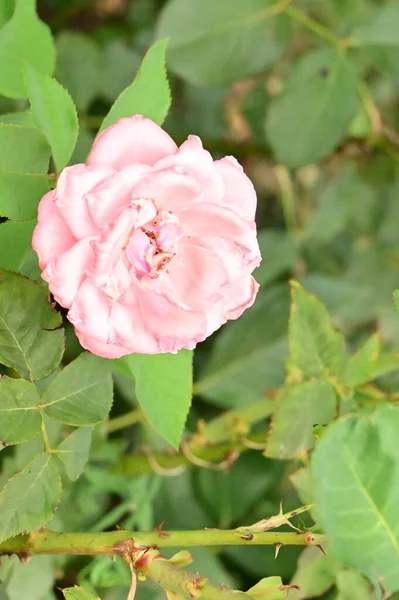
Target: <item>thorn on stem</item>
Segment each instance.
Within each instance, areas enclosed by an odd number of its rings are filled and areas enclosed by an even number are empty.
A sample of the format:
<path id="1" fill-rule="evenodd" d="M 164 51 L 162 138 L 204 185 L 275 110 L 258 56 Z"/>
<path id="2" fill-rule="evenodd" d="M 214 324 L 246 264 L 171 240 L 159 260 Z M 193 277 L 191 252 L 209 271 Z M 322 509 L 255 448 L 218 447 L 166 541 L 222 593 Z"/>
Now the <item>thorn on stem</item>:
<path id="1" fill-rule="evenodd" d="M 283 543 L 277 543 L 275 546 L 275 559 L 277 559 L 279 553 L 281 548 L 283 545 Z"/>

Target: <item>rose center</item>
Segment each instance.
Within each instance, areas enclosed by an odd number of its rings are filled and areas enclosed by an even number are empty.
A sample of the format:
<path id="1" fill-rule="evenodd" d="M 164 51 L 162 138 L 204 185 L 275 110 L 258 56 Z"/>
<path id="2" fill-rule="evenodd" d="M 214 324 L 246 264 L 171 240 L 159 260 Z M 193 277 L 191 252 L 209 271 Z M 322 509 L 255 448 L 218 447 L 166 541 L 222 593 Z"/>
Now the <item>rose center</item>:
<path id="1" fill-rule="evenodd" d="M 153 279 L 165 268 L 177 251 L 177 244 L 182 234 L 178 218 L 169 211 L 163 209 L 150 199 L 138 199 L 131 203 L 138 211 L 136 224 L 130 236 L 125 250 L 127 259 L 134 269 L 138 279 L 148 276 Z"/>

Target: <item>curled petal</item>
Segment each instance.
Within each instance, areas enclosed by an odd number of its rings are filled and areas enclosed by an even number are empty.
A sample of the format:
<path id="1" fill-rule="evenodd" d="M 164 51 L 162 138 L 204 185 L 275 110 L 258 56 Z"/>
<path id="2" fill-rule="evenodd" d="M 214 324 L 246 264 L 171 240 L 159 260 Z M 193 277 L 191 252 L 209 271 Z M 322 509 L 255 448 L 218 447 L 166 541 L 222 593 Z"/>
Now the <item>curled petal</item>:
<path id="1" fill-rule="evenodd" d="M 134 187 L 151 168 L 146 165 L 134 165 L 115 172 L 108 178 L 102 181 L 92 189 L 90 193 L 86 194 L 86 199 L 91 216 L 96 226 L 101 229 L 117 217 L 118 212 L 132 200 L 132 191 Z"/>
<path id="2" fill-rule="evenodd" d="M 153 171 L 139 181 L 133 190 L 133 198 L 152 198 L 161 206 L 166 210 L 176 214 L 185 209 L 193 202 L 203 200 L 203 194 L 202 189 L 195 177 L 176 172 L 173 168 L 166 168 Z"/>
<path id="3" fill-rule="evenodd" d="M 67 316 L 70 321 L 80 335 L 78 339 L 84 338 L 86 341 L 84 347 L 90 350 L 89 341 L 92 338 L 104 344 L 112 343 L 114 337 L 114 333 L 110 319 L 111 305 L 108 296 L 94 285 L 90 279 L 86 278 L 80 287 L 78 292 L 75 297 Z"/>
<path id="4" fill-rule="evenodd" d="M 57 302 L 65 308 L 69 308 L 85 276 L 87 271 L 93 263 L 94 255 L 91 243 L 91 238 L 86 238 L 79 241 L 68 250 L 49 263 L 44 271 L 42 276 L 49 284 L 51 290 Z"/>
<path id="5" fill-rule="evenodd" d="M 99 235 L 101 231 L 96 225 L 91 215 L 86 196 L 90 191 L 102 181 L 111 176 L 114 171 L 107 167 L 94 168 L 79 164 L 74 166 L 66 168 L 61 174 L 57 182 L 56 195 L 56 204 L 59 210 L 75 237 L 81 239 L 85 237 Z"/>
<path id="6" fill-rule="evenodd" d="M 259 285 L 251 275 L 234 283 L 227 287 L 224 292 L 224 315 L 226 320 L 236 319 L 241 316 L 242 313 L 254 303 L 259 287 Z"/>
<path id="7" fill-rule="evenodd" d="M 193 349 L 197 343 L 205 339 L 207 327 L 206 317 L 203 311 L 191 311 L 180 308 L 175 304 L 170 302 L 166 297 L 156 291 L 152 292 L 144 292 L 136 286 L 135 295 L 138 300 L 143 321 L 156 338 L 158 342 L 158 352 L 176 352 L 182 348 Z"/>
<path id="8" fill-rule="evenodd" d="M 252 183 L 243 171 L 241 166 L 234 157 L 228 156 L 220 160 L 215 161 L 214 165 L 224 184 L 224 193 L 220 201 L 220 205 L 236 210 L 245 220 L 252 221 L 255 217 L 257 199 L 255 190 Z"/>
<path id="9" fill-rule="evenodd" d="M 51 261 L 56 258 L 69 249 L 75 244 L 76 240 L 59 211 L 55 203 L 55 193 L 53 189 L 43 197 L 39 205 L 38 212 L 38 223 L 34 231 L 32 241 L 32 247 L 38 253 L 40 269 L 44 270 Z"/>
<path id="10" fill-rule="evenodd" d="M 119 170 L 126 166 L 136 164 L 153 165 L 161 159 L 176 152 L 177 148 L 176 144 L 165 131 L 152 121 L 139 115 L 121 119 L 98 135 L 94 142 L 92 150 L 88 158 L 87 165 L 107 165 Z"/>
<path id="11" fill-rule="evenodd" d="M 184 235 L 189 236 L 198 237 L 206 240 L 209 239 L 221 238 L 233 240 L 237 243 L 248 247 L 257 246 L 256 239 L 256 227 L 254 222 L 246 221 L 233 210 L 209 203 L 197 203 L 191 205 L 184 211 L 179 214 L 179 218 Z"/>
<path id="12" fill-rule="evenodd" d="M 224 192 L 224 186 L 221 178 L 215 169 L 213 160 L 209 152 L 203 149 L 201 141 L 197 136 L 191 135 L 180 147 L 176 154 L 159 161 L 155 166 L 156 169 L 174 169 L 176 173 L 193 177 L 198 183 L 202 191 L 204 200 L 209 203 L 213 202 L 218 203 L 222 197 Z"/>

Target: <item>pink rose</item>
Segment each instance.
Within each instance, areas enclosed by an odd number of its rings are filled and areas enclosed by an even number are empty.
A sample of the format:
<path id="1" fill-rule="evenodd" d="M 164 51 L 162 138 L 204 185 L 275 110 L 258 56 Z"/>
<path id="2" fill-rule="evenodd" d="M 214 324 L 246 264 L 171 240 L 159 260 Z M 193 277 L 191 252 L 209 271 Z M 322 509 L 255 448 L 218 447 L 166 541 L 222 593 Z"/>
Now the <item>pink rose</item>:
<path id="1" fill-rule="evenodd" d="M 41 201 L 32 246 L 38 254 L 42 275 L 58 303 L 69 310 L 68 316 L 83 347 L 100 356 L 114 358 L 133 353 L 175 352 L 183 348 L 192 349 L 229 319 L 235 319 L 254 302 L 258 287 L 251 274 L 260 261 L 255 222 L 256 196 L 253 186 L 235 159 L 229 156 L 214 162 L 197 136 L 191 136 L 178 148 L 168 134 L 150 120 L 138 115 L 122 119 L 101 133 L 95 141 L 86 165 L 80 164 L 64 169 L 58 180 L 56 189 L 46 194 Z"/>

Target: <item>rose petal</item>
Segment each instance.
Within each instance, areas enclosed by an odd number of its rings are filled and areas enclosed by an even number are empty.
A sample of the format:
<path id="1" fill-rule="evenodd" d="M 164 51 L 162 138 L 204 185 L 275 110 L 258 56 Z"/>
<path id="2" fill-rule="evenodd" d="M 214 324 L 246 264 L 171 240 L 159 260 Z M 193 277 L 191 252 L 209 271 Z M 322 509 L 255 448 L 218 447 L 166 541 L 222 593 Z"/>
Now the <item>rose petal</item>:
<path id="1" fill-rule="evenodd" d="M 204 309 L 208 302 L 217 300 L 221 297 L 220 288 L 228 283 L 228 273 L 219 257 L 206 248 L 189 243 L 185 243 L 180 245 L 177 253 L 168 264 L 165 271 L 159 278 L 157 287 L 172 302 L 176 303 L 179 307 L 192 310 Z"/>
<path id="2" fill-rule="evenodd" d="M 133 189 L 133 198 L 151 198 L 164 209 L 176 214 L 187 207 L 191 202 L 202 201 L 203 195 L 201 187 L 195 178 L 189 175 L 178 173 L 172 168 L 153 170 L 141 179 Z"/>
<path id="3" fill-rule="evenodd" d="M 207 203 L 196 203 L 190 205 L 186 210 L 182 211 L 179 215 L 180 224 L 183 231 L 184 235 L 198 237 L 204 239 L 213 238 L 226 238 L 248 247 L 252 247 L 256 242 L 256 227 L 254 222 L 247 221 L 238 215 L 236 211 L 213 204 Z"/>
<path id="4" fill-rule="evenodd" d="M 110 300 L 106 294 L 93 285 L 92 281 L 86 278 L 80 287 L 78 292 L 75 297 L 67 316 L 70 321 L 86 340 L 86 348 L 90 337 L 105 344 L 113 342 L 114 334 L 110 317 Z"/>
<path id="5" fill-rule="evenodd" d="M 257 201 L 256 193 L 253 185 L 249 178 L 245 175 L 241 166 L 234 157 L 228 156 L 220 160 L 215 161 L 214 165 L 224 184 L 224 194 L 219 204 L 234 209 L 243 217 L 248 220 L 253 220 L 255 216 Z"/>
<path id="6" fill-rule="evenodd" d="M 203 149 L 200 138 L 196 136 L 191 135 L 180 147 L 177 153 L 161 160 L 155 165 L 156 170 L 174 169 L 177 173 L 193 177 L 198 183 L 202 191 L 204 201 L 209 203 L 213 202 L 218 203 L 222 197 L 224 192 L 224 186 L 221 178 L 215 168 L 213 160 L 209 152 Z"/>
<path id="7" fill-rule="evenodd" d="M 124 305 L 117 302 L 113 304 L 111 311 L 111 316 L 115 333 L 115 340 L 116 344 L 126 349 L 125 354 L 131 353 L 152 354 L 158 353 L 160 350 L 158 342 L 154 335 L 143 320 L 137 300 L 134 304 Z"/>
<path id="8" fill-rule="evenodd" d="M 74 245 L 76 240 L 59 211 L 54 201 L 56 192 L 52 190 L 43 197 L 38 208 L 38 223 L 33 233 L 32 246 L 39 256 L 39 264 L 41 269 L 44 270 L 50 261 L 62 254 Z"/>
<path id="9" fill-rule="evenodd" d="M 123 168 L 121 171 L 117 171 L 94 187 L 90 193 L 86 194 L 86 199 L 91 216 L 96 226 L 101 229 L 115 218 L 122 207 L 130 203 L 132 199 L 132 191 L 136 183 L 141 181 L 142 177 L 151 170 L 151 167 L 144 165 L 135 165 Z"/>
<path id="10" fill-rule="evenodd" d="M 87 335 L 75 327 L 75 332 L 77 336 L 82 347 L 99 356 L 104 358 L 111 359 L 121 358 L 123 356 L 130 353 L 125 347 L 114 344 L 105 343 L 98 340 L 92 337 Z"/>
<path id="11" fill-rule="evenodd" d="M 90 213 L 86 197 L 89 192 L 102 181 L 108 179 L 115 171 L 107 167 L 90 167 L 80 164 L 74 166 L 66 168 L 61 174 L 57 182 L 56 195 L 56 204 L 59 210 L 75 237 L 81 239 L 85 237 L 98 235 L 102 232 L 96 225 Z"/>
<path id="12" fill-rule="evenodd" d="M 249 307 L 254 303 L 259 287 L 259 285 L 251 275 L 238 281 L 228 287 L 224 292 L 224 317 L 229 320 L 236 319 Z"/>
<path id="13" fill-rule="evenodd" d="M 49 263 L 42 276 L 49 284 L 50 289 L 58 303 L 65 308 L 69 308 L 88 270 L 92 264 L 94 259 L 94 253 L 91 244 L 91 238 L 86 238 L 79 241 L 71 248 Z"/>
<path id="14" fill-rule="evenodd" d="M 176 352 L 182 348 L 193 349 L 197 343 L 205 339 L 207 326 L 205 314 L 201 311 L 191 311 L 185 310 L 168 301 L 166 297 L 159 293 L 150 291 L 144 292 L 136 283 L 135 295 L 139 303 L 143 321 L 159 342 L 159 352 Z"/>
<path id="15" fill-rule="evenodd" d="M 176 152 L 177 146 L 167 133 L 152 121 L 139 115 L 121 119 L 99 134 L 95 140 L 87 162 L 88 165 L 108 165 L 120 169 L 128 165 L 140 164 L 153 165 L 161 159 Z"/>

